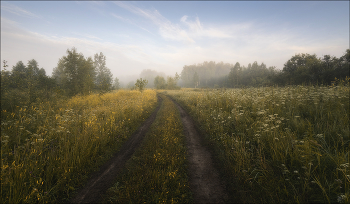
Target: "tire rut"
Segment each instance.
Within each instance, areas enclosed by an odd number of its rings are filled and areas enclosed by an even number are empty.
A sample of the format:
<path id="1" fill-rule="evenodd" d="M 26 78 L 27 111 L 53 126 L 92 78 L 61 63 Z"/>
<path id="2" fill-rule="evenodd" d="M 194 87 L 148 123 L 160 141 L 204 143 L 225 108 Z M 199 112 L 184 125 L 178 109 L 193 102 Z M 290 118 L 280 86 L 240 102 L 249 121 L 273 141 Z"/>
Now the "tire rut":
<path id="1" fill-rule="evenodd" d="M 204 142 L 199 130 L 195 127 L 195 123 L 186 111 L 173 99 L 170 96 L 169 98 L 173 101 L 177 107 L 180 113 L 184 129 L 184 133 L 186 137 L 186 142 L 188 154 L 188 164 L 189 168 L 188 170 L 190 187 L 193 193 L 193 199 L 194 203 L 224 203 L 228 200 L 228 195 L 223 184 L 220 180 L 219 174 L 214 165 L 210 151 L 208 151 L 207 147 L 203 145 Z"/>
<path id="2" fill-rule="evenodd" d="M 94 173 L 87 183 L 83 189 L 79 190 L 77 194 L 74 198 L 69 201 L 72 203 L 97 203 L 102 200 L 102 195 L 106 192 L 108 188 L 112 186 L 114 181 L 116 177 L 121 171 L 124 168 L 126 161 L 130 159 L 132 155 L 141 143 L 145 135 L 154 121 L 159 110 L 161 106 L 162 100 L 158 95 L 158 104 L 155 111 L 151 115 L 130 137 L 123 145 L 119 151 L 115 155 L 115 156 L 102 166 L 98 172 Z"/>

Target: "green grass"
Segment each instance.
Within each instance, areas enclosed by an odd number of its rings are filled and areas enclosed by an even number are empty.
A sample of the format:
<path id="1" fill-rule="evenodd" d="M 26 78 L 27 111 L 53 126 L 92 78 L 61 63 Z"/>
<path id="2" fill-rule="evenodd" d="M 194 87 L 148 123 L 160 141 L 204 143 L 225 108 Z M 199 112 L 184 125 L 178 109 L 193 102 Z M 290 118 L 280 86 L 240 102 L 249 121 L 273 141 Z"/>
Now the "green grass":
<path id="1" fill-rule="evenodd" d="M 147 134 L 141 146 L 127 163 L 125 172 L 117 179 L 114 187 L 110 188 L 106 197 L 106 202 L 111 203 L 191 203 L 192 198 L 188 183 L 185 140 L 183 133 L 183 128 L 179 114 L 174 104 L 166 97 L 162 96 L 163 103 L 155 121 L 152 125 L 150 130 Z"/>
<path id="2" fill-rule="evenodd" d="M 212 144 L 221 172 L 227 181 L 230 191 L 237 202 L 313 203 L 318 202 L 350 202 L 350 185 L 349 152 L 350 148 L 349 125 L 349 85 L 328 87 L 294 86 L 281 88 L 275 87 L 217 90 L 195 90 L 167 91 L 167 94 L 174 98 L 185 107 L 208 135 L 206 139 L 208 143 Z"/>

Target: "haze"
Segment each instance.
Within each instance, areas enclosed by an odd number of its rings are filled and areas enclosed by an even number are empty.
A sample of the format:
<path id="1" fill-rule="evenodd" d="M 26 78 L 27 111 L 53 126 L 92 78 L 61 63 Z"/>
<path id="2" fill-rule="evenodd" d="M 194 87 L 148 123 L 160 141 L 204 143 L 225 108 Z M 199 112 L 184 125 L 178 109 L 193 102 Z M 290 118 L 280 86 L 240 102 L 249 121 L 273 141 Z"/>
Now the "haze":
<path id="1" fill-rule="evenodd" d="M 317 2 L 313 1 L 301 2 L 238 2 L 234 1 L 224 2 L 202 2 L 198 1 L 184 2 L 140 2 L 81 1 L 75 2 L 59 1 L 55 2 L 29 1 L 23 2 L 1 1 L 1 61 L 6 60 L 10 68 L 20 60 L 25 63 L 34 58 L 45 71 L 50 76 L 59 59 L 66 54 L 66 50 L 74 47 L 86 57 L 102 52 L 106 57 L 106 62 L 114 77 L 121 79 L 139 75 L 145 69 L 150 69 L 170 75 L 181 72 L 184 66 L 211 61 L 234 64 L 238 61 L 242 66 L 255 61 L 281 69 L 286 61 L 292 56 L 298 53 L 307 53 L 321 56 L 327 54 L 340 57 L 349 46 L 349 2 Z"/>

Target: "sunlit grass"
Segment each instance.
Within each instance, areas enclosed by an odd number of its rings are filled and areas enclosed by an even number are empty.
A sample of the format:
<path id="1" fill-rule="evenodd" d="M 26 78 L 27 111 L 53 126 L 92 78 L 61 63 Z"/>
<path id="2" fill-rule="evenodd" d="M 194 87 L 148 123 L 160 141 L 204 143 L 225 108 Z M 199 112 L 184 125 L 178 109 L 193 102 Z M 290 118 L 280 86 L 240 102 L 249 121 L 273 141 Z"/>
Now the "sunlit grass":
<path id="1" fill-rule="evenodd" d="M 118 178 L 114 186 L 109 189 L 106 202 L 117 203 L 187 203 L 191 202 L 191 193 L 189 187 L 187 175 L 186 150 L 185 141 L 180 116 L 174 104 L 166 97 L 162 96 L 164 101 L 162 106 L 155 121 L 152 125 L 150 130 L 145 137 L 145 139 L 141 146 L 127 163 L 125 173 Z"/>
<path id="2" fill-rule="evenodd" d="M 288 203 L 321 202 L 350 202 L 350 183 L 349 152 L 350 148 L 349 127 L 349 85 L 320 87 L 306 86 L 294 86 L 281 88 L 275 87 L 237 89 L 217 90 L 196 90 L 166 91 L 188 109 L 193 117 L 197 120 L 208 134 L 207 140 L 212 144 L 222 168 L 221 171 L 228 180 L 231 192 L 239 202 L 284 202 Z"/>
<path id="3" fill-rule="evenodd" d="M 50 102 L 37 104 L 30 107 L 21 107 L 16 113 L 7 113 L 3 110 L 3 114 L 7 115 L 6 119 L 1 121 L 1 203 L 37 202 L 41 203 L 63 201 L 71 196 L 76 188 L 81 187 L 82 183 L 92 171 L 96 170 L 99 166 L 115 153 L 126 139 L 135 131 L 139 124 L 147 118 L 156 106 L 157 101 L 156 92 L 148 89 L 142 93 L 135 91 L 121 91 L 100 95 L 78 96 L 58 103 Z"/>

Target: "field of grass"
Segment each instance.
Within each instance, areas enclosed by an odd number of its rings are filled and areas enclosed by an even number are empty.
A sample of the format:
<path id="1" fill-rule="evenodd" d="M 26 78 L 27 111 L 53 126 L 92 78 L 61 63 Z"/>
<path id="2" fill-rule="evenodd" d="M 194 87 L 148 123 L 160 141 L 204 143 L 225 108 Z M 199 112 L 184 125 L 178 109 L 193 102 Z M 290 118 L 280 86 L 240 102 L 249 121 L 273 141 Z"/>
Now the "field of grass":
<path id="1" fill-rule="evenodd" d="M 349 161 L 350 157 L 349 116 L 349 95 L 350 89 L 348 85 L 315 87 L 309 86 L 271 87 L 217 90 L 185 89 L 177 91 L 167 91 L 167 94 L 175 99 L 186 108 L 207 134 L 206 140 L 211 146 L 221 167 L 221 172 L 229 186 L 232 195 L 237 202 L 294 203 L 333 202 L 350 203 L 350 172 Z"/>
<path id="2" fill-rule="evenodd" d="M 114 186 L 108 190 L 106 198 L 106 203 L 190 203 L 192 198 L 188 183 L 185 139 L 183 133 L 183 129 L 180 116 L 173 102 L 166 97 L 162 95 L 163 103 L 155 121 L 151 127 L 139 149 L 135 152 L 131 159 L 127 162 L 125 171 L 117 180 Z"/>
<path id="3" fill-rule="evenodd" d="M 142 93 L 135 91 L 121 91 L 100 95 L 79 96 L 57 102 L 42 103 L 29 107 L 22 107 L 12 114 L 2 110 L 1 131 L 1 203 L 30 203 L 37 202 L 41 203 L 66 201 L 77 188 L 81 186 L 91 172 L 95 171 L 117 151 L 123 143 L 151 113 L 157 105 L 156 91 L 147 90 Z"/>
<path id="4" fill-rule="evenodd" d="M 350 88 L 348 84 L 337 86 L 300 86 L 210 90 L 202 89 L 183 89 L 164 92 L 185 107 L 206 133 L 206 141 L 212 149 L 233 200 L 242 203 L 262 202 L 309 203 L 321 202 L 350 203 L 350 157 L 349 100 Z M 24 106 L 12 113 L 2 110 L 1 131 L 1 203 L 65 202 L 84 184 L 91 172 L 95 171 L 117 151 L 125 141 L 151 113 L 157 105 L 157 91 L 147 90 L 143 92 L 121 90 L 117 92 L 100 95 L 77 96 L 70 99 L 41 103 L 28 107 Z M 164 101 L 155 121 L 140 147 L 126 164 L 126 169 L 118 178 L 115 184 L 107 193 L 105 202 L 163 202 L 186 203 L 192 202 L 192 197 L 188 182 L 187 171 L 186 150 L 181 120 L 174 104 L 167 97 L 163 96 Z"/>

